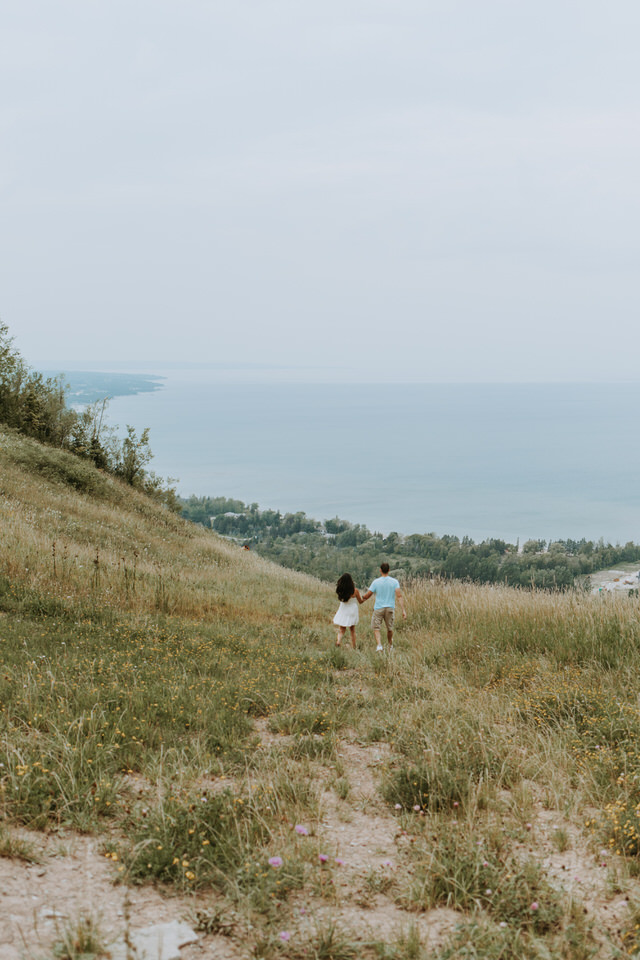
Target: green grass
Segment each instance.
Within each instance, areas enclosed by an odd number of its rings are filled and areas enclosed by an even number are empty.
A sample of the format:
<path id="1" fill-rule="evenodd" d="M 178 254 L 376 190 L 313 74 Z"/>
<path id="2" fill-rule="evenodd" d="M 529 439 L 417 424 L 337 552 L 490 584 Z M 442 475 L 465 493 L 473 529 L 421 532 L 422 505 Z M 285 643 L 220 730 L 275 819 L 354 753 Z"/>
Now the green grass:
<path id="1" fill-rule="evenodd" d="M 84 911 L 63 924 L 57 931 L 56 938 L 52 946 L 52 957 L 57 960 L 108 960 L 109 954 L 106 939 L 101 927 L 100 918 L 92 912 Z"/>
<path id="2" fill-rule="evenodd" d="M 415 584 L 407 590 L 408 622 L 399 624 L 393 658 L 333 647 L 334 587 L 282 570 L 186 523 L 102 474 L 74 481 L 65 458 L 0 435 L 0 764 L 0 856 L 32 857 L 33 838 L 22 841 L 18 829 L 94 833 L 117 882 L 147 885 L 191 897 L 203 931 L 225 933 L 258 956 L 306 958 L 528 958 L 592 956 L 594 942 L 580 902 L 547 875 L 542 865 L 550 850 L 591 856 L 598 844 L 608 847 L 633 901 L 640 857 L 640 712 L 637 699 L 640 635 L 637 601 L 623 598 L 544 594 L 452 583 Z M 376 861 L 356 870 L 349 865 L 350 846 L 341 849 L 341 827 L 369 816 L 384 819 L 397 845 L 393 871 Z M 407 920 L 383 938 L 351 934 L 334 919 L 343 899 L 351 910 L 383 902 Z M 427 911 L 445 906 L 458 912 L 461 924 L 446 943 L 428 951 L 419 925 Z M 540 812 L 552 810 L 562 826 L 541 846 Z M 355 766 L 346 744 L 369 760 Z M 299 912 L 309 902 L 313 924 Z M 73 942 L 59 939 L 71 960 Z"/>

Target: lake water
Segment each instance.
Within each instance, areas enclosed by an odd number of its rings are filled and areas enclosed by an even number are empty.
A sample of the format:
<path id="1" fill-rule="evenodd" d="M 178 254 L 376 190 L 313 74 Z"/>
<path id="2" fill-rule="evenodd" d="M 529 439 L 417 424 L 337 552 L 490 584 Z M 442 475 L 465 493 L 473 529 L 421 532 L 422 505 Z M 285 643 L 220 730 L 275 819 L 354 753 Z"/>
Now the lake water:
<path id="1" fill-rule="evenodd" d="M 455 533 L 478 540 L 494 536 L 509 540 L 579 538 L 640 542 L 640 446 L 637 439 L 637 413 L 640 408 L 640 384 L 538 385 L 420 384 L 395 385 L 226 382 L 214 371 L 155 371 L 168 378 L 158 392 L 115 398 L 110 405 L 111 422 L 150 428 L 155 471 L 164 477 L 176 477 L 181 495 L 225 495 L 285 512 L 301 510 L 318 519 L 338 516 L 379 531 Z"/>

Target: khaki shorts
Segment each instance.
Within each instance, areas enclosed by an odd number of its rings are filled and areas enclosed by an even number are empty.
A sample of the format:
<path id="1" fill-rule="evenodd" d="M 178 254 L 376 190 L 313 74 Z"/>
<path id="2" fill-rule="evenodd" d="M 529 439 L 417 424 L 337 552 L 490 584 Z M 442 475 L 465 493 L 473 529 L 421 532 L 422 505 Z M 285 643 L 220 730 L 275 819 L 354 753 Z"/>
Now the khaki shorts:
<path id="1" fill-rule="evenodd" d="M 385 608 L 374 609 L 372 617 L 371 625 L 374 630 L 380 630 L 383 620 L 386 625 L 387 630 L 392 630 L 394 623 L 394 616 L 395 610 L 391 607 L 383 607 Z"/>

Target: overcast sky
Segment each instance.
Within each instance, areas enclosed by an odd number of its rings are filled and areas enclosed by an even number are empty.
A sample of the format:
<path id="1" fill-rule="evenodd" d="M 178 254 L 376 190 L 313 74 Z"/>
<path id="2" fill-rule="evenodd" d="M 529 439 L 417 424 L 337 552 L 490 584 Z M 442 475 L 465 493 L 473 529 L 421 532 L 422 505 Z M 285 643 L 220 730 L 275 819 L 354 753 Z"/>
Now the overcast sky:
<path id="1" fill-rule="evenodd" d="M 146 0 L 4 0 L 0 14 L 0 313 L 29 364 L 47 368 L 116 361 L 132 365 L 174 361 L 270 363 L 330 369 L 356 379 L 495 380 L 637 380 L 640 343 L 638 266 L 640 249 L 640 3 L 631 0 Z"/>

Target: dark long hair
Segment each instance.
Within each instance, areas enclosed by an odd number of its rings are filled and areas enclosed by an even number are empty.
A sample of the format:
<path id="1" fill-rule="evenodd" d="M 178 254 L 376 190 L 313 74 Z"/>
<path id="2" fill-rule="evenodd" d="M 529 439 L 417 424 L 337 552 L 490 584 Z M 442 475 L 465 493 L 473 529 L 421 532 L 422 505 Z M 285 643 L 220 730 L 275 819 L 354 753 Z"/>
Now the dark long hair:
<path id="1" fill-rule="evenodd" d="M 352 576 L 348 573 L 343 573 L 337 581 L 336 592 L 339 598 L 342 602 L 346 602 L 353 596 L 355 589 L 355 585 Z"/>

